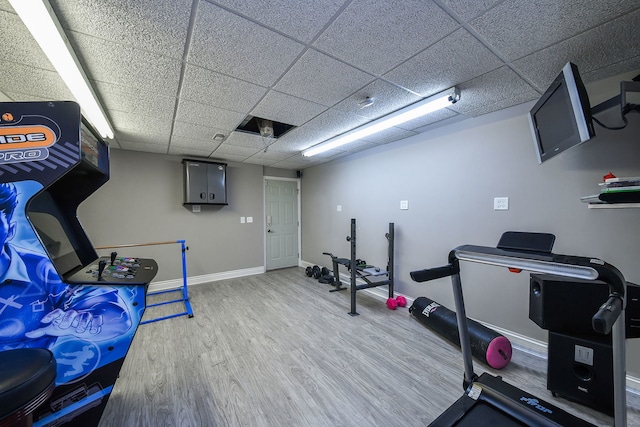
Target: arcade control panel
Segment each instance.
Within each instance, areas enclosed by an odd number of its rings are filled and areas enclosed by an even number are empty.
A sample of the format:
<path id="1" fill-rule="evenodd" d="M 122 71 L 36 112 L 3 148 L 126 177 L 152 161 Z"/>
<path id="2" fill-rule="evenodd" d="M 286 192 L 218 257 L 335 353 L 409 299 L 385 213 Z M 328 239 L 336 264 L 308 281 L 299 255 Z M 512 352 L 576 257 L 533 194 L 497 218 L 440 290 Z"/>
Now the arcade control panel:
<path id="1" fill-rule="evenodd" d="M 65 281 L 69 283 L 116 285 L 128 284 L 129 285 L 148 285 L 151 280 L 156 276 L 158 265 L 153 259 L 118 257 L 116 252 L 112 252 L 110 257 L 101 257 L 94 263 L 82 269 L 78 272 L 66 278 Z"/>

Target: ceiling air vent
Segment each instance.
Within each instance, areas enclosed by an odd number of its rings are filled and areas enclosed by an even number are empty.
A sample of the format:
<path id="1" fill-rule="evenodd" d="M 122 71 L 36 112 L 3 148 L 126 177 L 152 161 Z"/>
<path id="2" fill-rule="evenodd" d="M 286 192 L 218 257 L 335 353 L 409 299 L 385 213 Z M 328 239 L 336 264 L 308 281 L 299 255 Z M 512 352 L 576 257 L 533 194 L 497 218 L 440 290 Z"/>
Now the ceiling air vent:
<path id="1" fill-rule="evenodd" d="M 279 138 L 295 127 L 294 125 L 282 123 L 249 115 L 242 122 L 237 128 L 236 131 L 259 135 L 266 138 Z"/>

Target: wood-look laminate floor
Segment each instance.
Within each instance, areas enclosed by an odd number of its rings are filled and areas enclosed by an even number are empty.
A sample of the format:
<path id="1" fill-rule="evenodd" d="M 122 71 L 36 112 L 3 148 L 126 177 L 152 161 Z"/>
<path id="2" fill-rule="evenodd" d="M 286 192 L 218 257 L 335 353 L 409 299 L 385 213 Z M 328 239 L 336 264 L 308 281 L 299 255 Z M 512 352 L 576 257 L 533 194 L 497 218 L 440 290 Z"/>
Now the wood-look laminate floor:
<path id="1" fill-rule="evenodd" d="M 459 350 L 431 332 L 409 315 L 407 308 L 389 311 L 383 301 L 365 292 L 358 292 L 358 317 L 348 316 L 350 300 L 348 291 L 329 293 L 330 287 L 305 276 L 303 268 L 290 268 L 259 275 L 194 286 L 189 290 L 195 318 L 184 316 L 140 326 L 100 423 L 100 427 L 119 426 L 404 426 L 427 425 L 462 395 L 463 368 Z M 546 389 L 546 366 L 515 350 L 511 363 L 498 372 L 474 360 L 476 373 L 486 371 L 502 375 L 505 380 L 598 425 L 612 425 L 612 419 L 593 410 L 553 397 Z M 174 305 L 147 310 L 145 318 L 155 318 L 173 309 Z M 640 413 L 636 407 L 628 410 L 628 426 L 640 425 Z"/>

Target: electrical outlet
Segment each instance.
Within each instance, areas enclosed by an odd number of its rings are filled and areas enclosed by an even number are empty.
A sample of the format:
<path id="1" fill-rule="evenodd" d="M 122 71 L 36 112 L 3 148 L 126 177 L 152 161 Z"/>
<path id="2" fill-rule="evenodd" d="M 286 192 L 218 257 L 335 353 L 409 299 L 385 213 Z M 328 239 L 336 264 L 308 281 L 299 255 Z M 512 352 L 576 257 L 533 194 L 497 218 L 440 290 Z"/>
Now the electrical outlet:
<path id="1" fill-rule="evenodd" d="M 594 349 L 578 345 L 575 345 L 575 361 L 581 363 L 586 364 L 590 366 L 593 366 Z"/>
<path id="2" fill-rule="evenodd" d="M 404 200 L 400 201 L 400 209 L 403 210 L 407 210 L 409 209 L 408 204 L 408 200 Z"/>
<path id="3" fill-rule="evenodd" d="M 495 197 L 494 200 L 494 210 L 508 210 L 509 208 L 509 198 L 507 197 Z"/>
<path id="4" fill-rule="evenodd" d="M 247 223 L 253 223 L 253 217 L 247 217 L 246 219 Z"/>

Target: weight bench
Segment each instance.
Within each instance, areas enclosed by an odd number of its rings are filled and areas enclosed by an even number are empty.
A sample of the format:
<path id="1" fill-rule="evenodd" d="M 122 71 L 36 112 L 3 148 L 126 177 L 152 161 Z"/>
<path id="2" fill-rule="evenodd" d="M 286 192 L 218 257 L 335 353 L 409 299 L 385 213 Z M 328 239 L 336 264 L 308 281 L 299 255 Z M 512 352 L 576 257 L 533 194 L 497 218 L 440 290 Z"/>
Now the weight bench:
<path id="1" fill-rule="evenodd" d="M 339 265 L 345 266 L 350 273 L 351 307 L 349 314 L 352 316 L 357 316 L 356 307 L 356 292 L 359 290 L 389 285 L 389 298 L 394 298 L 394 277 L 393 270 L 394 260 L 393 256 L 394 250 L 394 224 L 389 222 L 389 232 L 384 235 L 388 241 L 388 264 L 386 270 L 381 268 L 369 265 L 358 265 L 356 255 L 356 220 L 351 218 L 351 234 L 345 239 L 351 243 L 351 259 L 337 257 L 327 251 L 322 253 L 331 257 L 332 263 L 334 280 L 333 282 L 334 288 L 329 291 L 331 292 L 344 290 L 348 289 L 341 284 L 339 273 Z M 362 284 L 357 284 L 357 279 L 366 282 Z M 386 279 L 380 280 L 382 277 L 386 277 Z"/>

